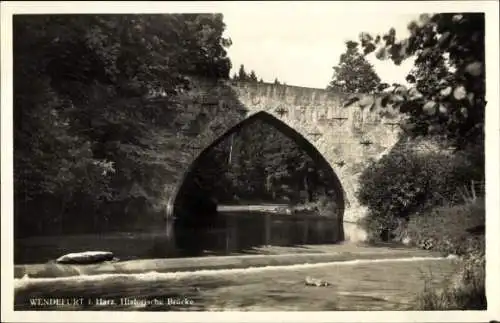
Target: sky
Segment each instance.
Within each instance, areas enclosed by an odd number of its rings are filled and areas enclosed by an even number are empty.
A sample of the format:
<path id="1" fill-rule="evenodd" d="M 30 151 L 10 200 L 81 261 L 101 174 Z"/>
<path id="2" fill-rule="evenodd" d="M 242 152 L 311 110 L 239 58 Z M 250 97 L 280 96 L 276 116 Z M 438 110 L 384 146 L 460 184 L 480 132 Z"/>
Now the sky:
<path id="1" fill-rule="evenodd" d="M 226 25 L 225 36 L 230 37 L 234 44 L 227 50 L 232 62 L 231 76 L 238 71 L 240 64 L 244 64 L 246 71 L 254 70 L 259 78 L 262 77 L 265 82 L 273 82 L 276 77 L 284 84 L 324 89 L 332 78 L 333 68 L 339 61 L 339 57 L 345 50 L 345 41 L 350 40 L 358 41 L 358 36 L 361 32 L 384 33 L 394 26 L 398 38 L 408 35 L 407 24 L 419 15 L 415 13 L 389 13 L 385 14 L 354 10 L 338 10 L 338 7 L 316 6 L 294 8 L 293 3 L 286 6 L 282 6 L 277 10 L 252 10 L 223 12 Z M 373 64 L 376 71 L 383 82 L 406 84 L 405 78 L 414 62 L 409 60 L 397 67 L 392 61 L 381 61 L 376 59 L 373 53 L 366 58 Z"/>

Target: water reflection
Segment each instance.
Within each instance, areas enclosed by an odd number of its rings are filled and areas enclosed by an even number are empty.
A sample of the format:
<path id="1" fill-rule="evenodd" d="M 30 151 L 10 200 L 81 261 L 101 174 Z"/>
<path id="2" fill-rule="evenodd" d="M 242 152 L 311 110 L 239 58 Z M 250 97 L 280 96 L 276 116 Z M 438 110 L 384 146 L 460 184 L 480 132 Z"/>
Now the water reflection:
<path id="1" fill-rule="evenodd" d="M 285 215 L 262 212 L 227 212 L 217 214 L 217 219 L 210 226 L 202 228 L 190 227 L 192 228 L 180 227 L 175 230 L 176 253 L 181 256 L 199 256 L 207 253 L 229 255 L 227 254 L 251 252 L 252 247 L 269 245 L 276 246 L 290 246 L 306 244 L 336 243 L 338 239 L 337 219 L 335 219 L 306 214 L 298 215 Z"/>
<path id="2" fill-rule="evenodd" d="M 210 221 L 209 225 L 185 227 L 181 224 L 171 223 L 169 233 L 162 228 L 155 232 L 144 232 L 126 233 L 120 232 L 86 235 L 71 235 L 34 237 L 17 240 L 15 244 L 15 263 L 19 264 L 32 263 L 44 263 L 53 260 L 66 253 L 90 250 L 104 250 L 113 252 L 120 260 L 221 255 L 252 253 L 254 248 L 267 245 L 278 246 L 291 246 L 305 244 L 335 243 L 338 239 L 337 220 L 314 215 L 306 214 L 280 215 L 262 212 L 225 212 L 217 214 L 214 221 Z"/>

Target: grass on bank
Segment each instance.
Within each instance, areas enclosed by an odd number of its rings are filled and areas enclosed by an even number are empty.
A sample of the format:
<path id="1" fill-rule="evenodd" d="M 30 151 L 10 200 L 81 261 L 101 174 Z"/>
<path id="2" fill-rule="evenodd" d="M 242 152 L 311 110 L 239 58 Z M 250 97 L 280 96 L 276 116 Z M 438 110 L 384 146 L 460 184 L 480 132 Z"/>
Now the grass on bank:
<path id="1" fill-rule="evenodd" d="M 484 310 L 488 307 L 485 292 L 485 259 L 484 255 L 473 254 L 468 256 L 462 260 L 462 264 L 459 272 L 452 276 L 448 281 L 447 285 L 442 290 L 436 290 L 430 287 L 428 282 L 429 278 L 427 276 L 424 290 L 417 298 L 417 308 L 420 310 Z"/>
<path id="2" fill-rule="evenodd" d="M 411 219 L 408 224 L 407 231 L 408 236 L 419 246 L 449 254 L 455 254 L 461 257 L 460 270 L 450 277 L 445 287 L 439 290 L 429 288 L 427 282 L 424 291 L 417 298 L 417 305 L 419 310 L 484 310 L 488 307 L 485 292 L 485 238 L 484 234 L 485 214 L 485 202 L 483 198 L 468 200 L 462 205 L 436 207 L 428 213 Z M 428 281 L 429 277 L 424 278 Z"/>

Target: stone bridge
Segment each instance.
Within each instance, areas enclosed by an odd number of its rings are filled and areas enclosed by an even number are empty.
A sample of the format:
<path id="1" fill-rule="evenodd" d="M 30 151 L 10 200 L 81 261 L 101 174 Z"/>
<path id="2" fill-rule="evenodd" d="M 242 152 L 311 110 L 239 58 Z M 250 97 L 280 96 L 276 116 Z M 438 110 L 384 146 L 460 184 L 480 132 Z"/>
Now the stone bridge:
<path id="1" fill-rule="evenodd" d="M 301 135 L 318 150 L 331 167 L 339 179 L 344 190 L 345 202 L 344 225 L 345 236 L 347 240 L 361 240 L 365 239 L 365 233 L 356 226 L 355 222 L 365 215 L 366 211 L 358 202 L 355 194 L 358 187 L 358 180 L 359 176 L 370 160 L 379 158 L 396 144 L 400 131 L 398 114 L 389 106 L 385 108 L 381 107 L 381 97 L 370 95 L 357 95 L 358 100 L 352 104 L 348 104 L 352 96 L 345 94 L 333 94 L 323 89 L 308 88 L 276 84 L 260 83 L 238 83 L 231 86 L 239 102 L 246 111 L 246 119 L 260 112 L 266 112 L 293 129 Z M 222 95 L 219 99 L 219 105 L 231 105 Z M 227 130 L 239 123 L 237 122 L 232 125 L 227 126 Z"/>

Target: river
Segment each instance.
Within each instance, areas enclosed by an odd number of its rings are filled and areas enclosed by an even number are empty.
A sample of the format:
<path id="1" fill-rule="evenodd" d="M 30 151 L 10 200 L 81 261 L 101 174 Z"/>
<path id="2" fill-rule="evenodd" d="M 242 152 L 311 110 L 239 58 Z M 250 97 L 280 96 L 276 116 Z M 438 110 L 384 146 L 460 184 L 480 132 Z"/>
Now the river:
<path id="1" fill-rule="evenodd" d="M 326 218 L 302 216 L 278 215 L 267 212 L 224 212 L 219 215 L 217 222 L 207 227 L 196 228 L 176 227 L 173 236 L 167 236 L 165 227 L 139 232 L 109 232 L 98 234 L 72 235 L 33 237 L 15 240 L 15 264 L 42 263 L 56 259 L 61 255 L 71 252 L 79 252 L 89 250 L 110 250 L 121 260 L 220 255 L 225 255 L 251 253 L 253 248 L 265 245 L 284 246 L 333 243 L 337 241 L 335 234 L 336 221 Z"/>
<path id="2" fill-rule="evenodd" d="M 274 222 L 269 236 L 258 234 L 251 228 L 252 219 L 247 219 L 225 228 L 213 228 L 205 231 L 204 236 L 193 236 L 200 242 L 193 245 L 199 247 L 200 263 L 205 259 L 230 259 L 253 254 L 267 255 L 270 266 L 265 267 L 201 270 L 195 266 L 182 272 L 165 272 L 148 269 L 132 272 L 127 271 L 77 275 L 68 277 L 17 277 L 15 281 L 15 310 L 189 311 L 271 311 L 282 310 L 317 311 L 340 310 L 415 310 L 415 298 L 425 287 L 436 288 L 441 287 L 458 268 L 457 261 L 422 251 L 390 246 L 379 247 L 329 243 L 328 224 L 319 225 L 308 223 L 305 231 L 305 222 L 296 220 Z M 138 266 L 152 259 L 168 258 L 172 256 L 164 252 L 169 241 L 163 231 L 153 232 L 47 237 L 34 237 L 16 241 L 16 264 L 40 264 L 49 262 L 65 253 L 89 250 L 108 250 L 114 252 L 123 264 L 132 263 Z M 296 255 L 314 253 L 329 256 L 339 254 L 339 259 L 321 263 L 281 265 L 272 258 L 283 253 Z M 305 286 L 304 280 L 308 275 L 331 283 L 326 287 Z M 177 250 L 175 259 L 189 256 Z"/>

